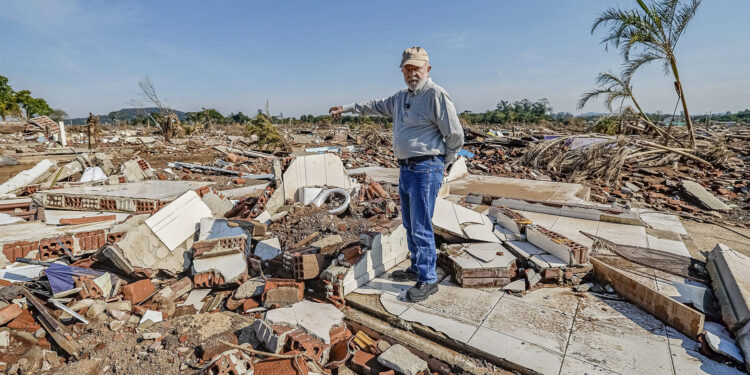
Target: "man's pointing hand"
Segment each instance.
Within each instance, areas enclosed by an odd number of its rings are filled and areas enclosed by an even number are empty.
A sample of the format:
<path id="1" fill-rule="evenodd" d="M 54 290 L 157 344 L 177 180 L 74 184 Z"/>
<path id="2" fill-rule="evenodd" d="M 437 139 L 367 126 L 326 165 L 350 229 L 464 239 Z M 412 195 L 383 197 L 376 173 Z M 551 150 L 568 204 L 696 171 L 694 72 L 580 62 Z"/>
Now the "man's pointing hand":
<path id="1" fill-rule="evenodd" d="M 329 109 L 329 112 L 334 120 L 340 117 L 343 112 L 343 107 L 341 106 L 334 106 Z"/>

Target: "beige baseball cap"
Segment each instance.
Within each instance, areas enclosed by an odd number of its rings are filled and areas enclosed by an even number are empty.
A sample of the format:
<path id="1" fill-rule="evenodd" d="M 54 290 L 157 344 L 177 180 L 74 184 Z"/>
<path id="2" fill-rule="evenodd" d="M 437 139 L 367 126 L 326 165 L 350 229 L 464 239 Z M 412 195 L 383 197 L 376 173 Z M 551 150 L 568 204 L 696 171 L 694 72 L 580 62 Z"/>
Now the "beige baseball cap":
<path id="1" fill-rule="evenodd" d="M 426 50 L 421 47 L 416 46 L 414 47 L 410 47 L 403 51 L 402 56 L 400 67 L 402 67 L 405 65 L 424 66 L 424 64 L 429 63 L 429 58 Z"/>

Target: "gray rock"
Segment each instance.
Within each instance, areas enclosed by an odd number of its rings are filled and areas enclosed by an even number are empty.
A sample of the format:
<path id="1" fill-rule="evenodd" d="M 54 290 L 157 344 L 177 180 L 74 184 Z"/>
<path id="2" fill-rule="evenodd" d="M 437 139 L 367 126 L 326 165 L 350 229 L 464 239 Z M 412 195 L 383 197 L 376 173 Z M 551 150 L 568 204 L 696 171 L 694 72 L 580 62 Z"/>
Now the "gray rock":
<path id="1" fill-rule="evenodd" d="M 637 192 L 641 189 L 638 186 L 631 182 L 625 182 L 624 187 L 625 187 L 629 189 L 633 192 Z"/>
<path id="2" fill-rule="evenodd" d="M 698 202 L 706 208 L 719 211 L 726 211 L 731 209 L 731 207 L 724 203 L 709 192 L 702 186 L 694 181 L 682 180 L 681 182 L 682 188 L 686 194 Z"/>
<path id="3" fill-rule="evenodd" d="M 254 297 L 259 296 L 263 293 L 265 282 L 262 278 L 256 277 L 248 280 L 241 285 L 235 290 L 234 297 L 238 299 L 242 299 Z"/>
<path id="4" fill-rule="evenodd" d="M 4 155 L 0 155 L 0 167 L 5 166 L 14 166 L 19 164 L 18 160 L 10 156 Z"/>
<path id="5" fill-rule="evenodd" d="M 428 369 L 427 362 L 418 357 L 412 353 L 402 345 L 397 344 L 390 347 L 377 358 L 378 362 L 384 366 L 404 375 L 416 375 L 419 373 Z"/>

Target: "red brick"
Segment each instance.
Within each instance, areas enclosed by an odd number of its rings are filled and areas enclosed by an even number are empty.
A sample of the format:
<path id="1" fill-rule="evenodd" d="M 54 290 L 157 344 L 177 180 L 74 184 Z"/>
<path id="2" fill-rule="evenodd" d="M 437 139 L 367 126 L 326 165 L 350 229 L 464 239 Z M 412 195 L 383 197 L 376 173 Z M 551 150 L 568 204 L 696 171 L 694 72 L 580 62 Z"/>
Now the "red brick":
<path id="1" fill-rule="evenodd" d="M 260 305 L 258 301 L 252 298 L 249 298 L 244 300 L 242 307 L 242 312 L 244 312 L 251 309 L 259 307 Z"/>
<path id="2" fill-rule="evenodd" d="M 154 284 L 148 279 L 145 279 L 126 285 L 123 290 L 124 299 L 131 301 L 133 303 L 138 303 L 144 300 L 154 293 L 155 289 Z"/>
<path id="3" fill-rule="evenodd" d="M 0 310 L 0 325 L 4 325 L 17 317 L 21 314 L 22 310 L 20 306 L 14 303 L 12 303 L 7 306 L 1 309 Z"/>
<path id="4" fill-rule="evenodd" d="M 232 181 L 236 184 L 241 185 L 242 185 L 246 184 L 246 180 L 243 178 L 237 178 Z"/>
<path id="5" fill-rule="evenodd" d="M 22 309 L 20 313 L 16 318 L 9 322 L 7 326 L 10 328 L 20 330 L 25 330 L 30 327 L 36 325 L 35 321 L 33 317 L 28 309 Z"/>
<path id="6" fill-rule="evenodd" d="M 310 371 L 307 365 L 307 361 L 297 361 L 297 365 L 294 364 L 294 359 L 279 359 L 277 360 L 268 360 L 260 362 L 254 364 L 254 373 L 257 375 L 298 375 L 299 373 L 306 374 Z M 300 372 L 296 369 L 300 367 Z"/>
<path id="7" fill-rule="evenodd" d="M 101 216 L 95 216 L 75 218 L 64 218 L 60 219 L 60 225 L 70 225 L 85 224 L 105 221 L 109 221 L 116 220 L 116 215 L 105 215 Z"/>

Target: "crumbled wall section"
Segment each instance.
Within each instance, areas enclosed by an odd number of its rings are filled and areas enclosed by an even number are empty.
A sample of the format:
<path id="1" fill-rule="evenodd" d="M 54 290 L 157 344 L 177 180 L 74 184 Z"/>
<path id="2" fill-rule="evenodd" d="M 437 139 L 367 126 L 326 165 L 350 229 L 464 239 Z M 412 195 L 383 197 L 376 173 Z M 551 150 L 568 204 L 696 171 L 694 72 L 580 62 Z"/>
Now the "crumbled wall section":
<path id="1" fill-rule="evenodd" d="M 573 241 L 562 235 L 535 224 L 531 224 L 526 227 L 527 240 L 534 245 L 566 262 L 571 266 L 578 265 L 583 265 L 589 263 L 589 255 L 590 249 Z"/>

